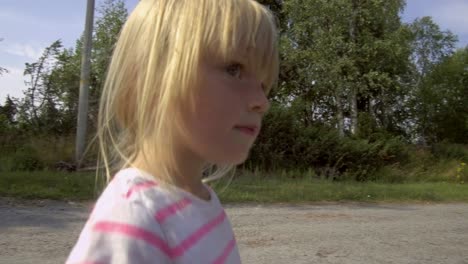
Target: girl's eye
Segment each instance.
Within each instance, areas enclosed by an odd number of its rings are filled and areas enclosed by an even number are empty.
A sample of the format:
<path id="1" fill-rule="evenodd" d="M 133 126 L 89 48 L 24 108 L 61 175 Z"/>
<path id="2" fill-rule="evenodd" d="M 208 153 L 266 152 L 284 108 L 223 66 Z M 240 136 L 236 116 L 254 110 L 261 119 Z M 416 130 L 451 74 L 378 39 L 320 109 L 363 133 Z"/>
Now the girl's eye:
<path id="1" fill-rule="evenodd" d="M 238 63 L 234 63 L 228 66 L 227 66 L 226 70 L 228 74 L 232 76 L 241 79 L 242 65 Z"/>

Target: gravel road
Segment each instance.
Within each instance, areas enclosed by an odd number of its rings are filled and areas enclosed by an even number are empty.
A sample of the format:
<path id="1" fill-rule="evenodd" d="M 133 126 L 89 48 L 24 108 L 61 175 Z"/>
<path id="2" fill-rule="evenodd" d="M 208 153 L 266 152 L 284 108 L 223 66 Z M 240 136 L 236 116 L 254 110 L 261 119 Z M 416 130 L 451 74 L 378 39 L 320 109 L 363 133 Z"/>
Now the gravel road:
<path id="1" fill-rule="evenodd" d="M 226 210 L 231 220 L 238 242 L 243 263 L 268 264 L 283 263 L 287 264 L 334 263 L 350 264 L 375 263 L 421 263 L 468 264 L 468 204 L 459 203 L 445 204 L 393 204 L 341 203 L 321 203 L 302 205 L 281 204 L 273 205 L 251 204 L 227 205 Z M 90 204 L 80 204 L 50 201 L 19 201 L 0 197 L 0 264 L 63 263 L 71 248 L 75 242 L 90 209 Z"/>

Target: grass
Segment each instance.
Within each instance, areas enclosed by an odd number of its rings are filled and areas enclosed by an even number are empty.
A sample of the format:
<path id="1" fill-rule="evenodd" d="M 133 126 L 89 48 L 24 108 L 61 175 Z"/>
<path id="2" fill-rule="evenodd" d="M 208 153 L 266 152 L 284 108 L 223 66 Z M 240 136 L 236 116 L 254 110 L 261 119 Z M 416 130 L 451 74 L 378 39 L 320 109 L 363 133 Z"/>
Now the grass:
<path id="1" fill-rule="evenodd" d="M 468 184 L 461 184 L 449 182 L 427 182 L 401 183 L 396 184 L 384 183 L 331 182 L 308 178 L 296 179 L 282 179 L 278 177 L 262 177 L 252 176 L 236 177 L 226 189 L 226 180 L 211 184 L 218 194 L 222 202 L 229 203 L 249 202 L 272 203 L 296 203 L 326 201 L 355 201 L 378 202 L 416 202 L 421 201 L 444 202 L 468 202 Z M 84 200 L 92 200 L 96 198 L 95 173 L 71 173 L 43 171 L 39 172 L 0 172 L 0 196 L 4 196 L 28 199 Z"/>
<path id="2" fill-rule="evenodd" d="M 28 199 L 45 199 L 68 200 L 89 200 L 95 197 L 95 173 L 72 173 L 45 171 L 36 171 L 34 172 L 0 172 L 0 196 L 14 197 Z"/>
<path id="3" fill-rule="evenodd" d="M 355 201 L 378 202 L 416 202 L 421 201 L 444 202 L 468 202 L 468 185 L 455 183 L 439 182 L 403 183 L 396 184 L 388 183 L 377 183 L 369 182 L 365 183 L 349 182 L 312 181 L 303 179 L 297 180 L 282 181 L 277 179 L 254 180 L 246 178 L 241 178 L 235 180 L 228 188 L 224 189 L 222 183 L 217 184 L 218 193 L 222 202 L 249 202 L 272 203 L 288 202 L 291 203 L 312 202 L 327 201 Z"/>

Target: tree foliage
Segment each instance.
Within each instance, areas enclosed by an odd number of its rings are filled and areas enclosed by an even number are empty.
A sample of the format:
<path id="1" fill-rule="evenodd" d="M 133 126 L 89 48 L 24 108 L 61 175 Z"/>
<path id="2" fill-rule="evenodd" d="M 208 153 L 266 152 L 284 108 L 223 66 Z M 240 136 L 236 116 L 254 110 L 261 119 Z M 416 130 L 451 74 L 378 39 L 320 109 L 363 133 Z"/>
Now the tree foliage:
<path id="1" fill-rule="evenodd" d="M 80 79 L 82 39 L 78 39 L 74 48 L 64 49 L 59 39 L 45 49 L 39 60 L 33 63 L 26 63 L 24 74 L 28 79 L 23 99 L 12 99 L 16 104 L 17 111 L 15 117 L 25 130 L 38 133 L 61 135 L 74 133 L 76 126 Z M 108 65 L 116 40 L 121 28 L 127 17 L 127 11 L 122 0 L 106 0 L 99 9 L 93 36 L 92 61 L 90 92 L 90 106 L 89 117 L 91 124 L 94 124 L 97 113 L 98 101 L 104 81 Z"/>
<path id="2" fill-rule="evenodd" d="M 273 106 L 269 114 L 265 117 L 263 130 L 253 149 L 246 166 L 268 169 L 283 168 L 313 169 L 321 176 L 336 179 L 344 175 L 361 180 L 367 180 L 371 171 L 388 164 L 398 164 L 405 161 L 407 144 L 422 142 L 427 145 L 445 142 L 466 144 L 468 131 L 468 48 L 455 51 L 456 37 L 449 31 L 444 31 L 429 17 L 422 17 L 409 24 L 402 23 L 400 15 L 405 6 L 405 0 L 258 0 L 272 10 L 277 17 L 281 65 L 278 86 L 270 95 Z M 26 64 L 27 88 L 24 99 L 8 98 L 0 107 L 1 148 L 14 141 L 15 137 L 24 140 L 26 134 L 48 137 L 71 136 L 75 133 L 80 75 L 82 39 L 80 37 L 73 48 L 64 48 L 60 41 L 52 42 L 37 62 Z M 92 130 L 96 119 L 99 98 L 115 42 L 128 14 L 123 0 L 106 0 L 99 9 L 93 36 L 89 118 Z M 21 145 L 17 138 L 16 145 Z"/>

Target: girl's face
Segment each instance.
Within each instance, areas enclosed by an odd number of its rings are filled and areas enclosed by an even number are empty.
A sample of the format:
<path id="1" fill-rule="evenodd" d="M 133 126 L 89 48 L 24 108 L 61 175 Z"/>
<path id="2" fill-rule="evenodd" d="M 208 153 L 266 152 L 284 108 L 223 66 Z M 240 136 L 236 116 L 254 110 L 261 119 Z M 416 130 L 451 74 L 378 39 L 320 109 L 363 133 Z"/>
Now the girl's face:
<path id="1" fill-rule="evenodd" d="M 260 130 L 262 118 L 269 107 L 269 102 L 264 91 L 264 86 L 257 76 L 241 62 L 243 58 L 240 57 L 238 61 L 228 63 L 217 61 L 211 58 L 202 61 L 199 70 L 199 80 L 195 102 L 195 111 L 188 111 L 185 122 L 186 126 L 187 144 L 191 151 L 206 162 L 221 164 L 239 164 L 245 161 L 252 146 Z"/>

